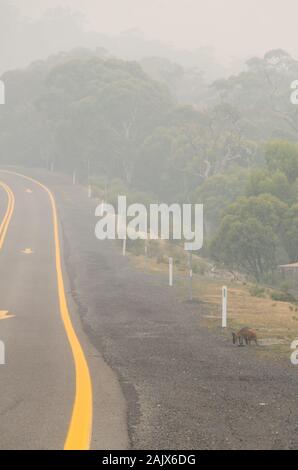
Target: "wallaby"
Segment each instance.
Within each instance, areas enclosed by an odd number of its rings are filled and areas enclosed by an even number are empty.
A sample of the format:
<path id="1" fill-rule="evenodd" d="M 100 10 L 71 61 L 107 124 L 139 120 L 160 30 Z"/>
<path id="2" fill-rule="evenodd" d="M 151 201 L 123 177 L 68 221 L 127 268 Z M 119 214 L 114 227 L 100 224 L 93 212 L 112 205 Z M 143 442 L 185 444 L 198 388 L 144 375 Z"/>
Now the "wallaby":
<path id="1" fill-rule="evenodd" d="M 257 335 L 256 331 L 247 327 L 241 329 L 238 333 L 232 333 L 233 339 L 233 344 L 236 344 L 238 338 L 239 346 L 243 346 L 243 339 L 247 343 L 245 344 L 250 346 L 251 345 L 251 341 L 254 341 L 256 345 L 258 345 L 257 336 Z"/>

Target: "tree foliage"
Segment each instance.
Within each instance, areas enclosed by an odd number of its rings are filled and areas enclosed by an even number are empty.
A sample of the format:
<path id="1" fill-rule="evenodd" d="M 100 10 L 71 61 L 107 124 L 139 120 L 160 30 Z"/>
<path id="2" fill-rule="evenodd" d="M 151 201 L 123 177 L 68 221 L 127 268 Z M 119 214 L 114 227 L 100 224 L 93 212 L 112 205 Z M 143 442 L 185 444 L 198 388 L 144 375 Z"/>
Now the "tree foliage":
<path id="1" fill-rule="evenodd" d="M 153 58 L 144 60 L 140 64 L 109 57 L 100 49 L 94 53 L 82 48 L 31 64 L 27 69 L 6 72 L 3 77 L 6 86 L 7 104 L 0 108 L 0 162 L 27 165 L 45 166 L 71 173 L 74 169 L 83 177 L 90 170 L 95 181 L 120 181 L 118 187 L 128 188 L 135 194 L 150 194 L 154 199 L 175 202 L 196 202 L 205 204 L 205 228 L 210 247 L 209 254 L 233 269 L 240 269 L 259 280 L 279 262 L 298 261 L 296 250 L 298 239 L 298 108 L 290 104 L 290 82 L 298 77 L 298 62 L 283 50 L 271 50 L 262 58 L 253 58 L 248 61 L 246 70 L 235 76 L 218 80 L 208 87 L 198 69 L 186 69 L 166 60 Z"/>

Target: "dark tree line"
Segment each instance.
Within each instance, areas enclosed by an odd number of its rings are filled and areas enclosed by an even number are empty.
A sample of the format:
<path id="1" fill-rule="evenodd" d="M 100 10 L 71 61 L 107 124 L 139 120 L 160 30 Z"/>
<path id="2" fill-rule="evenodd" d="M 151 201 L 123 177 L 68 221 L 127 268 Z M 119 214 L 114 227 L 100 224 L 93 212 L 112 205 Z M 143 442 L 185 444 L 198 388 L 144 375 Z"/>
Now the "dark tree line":
<path id="1" fill-rule="evenodd" d="M 206 231 L 209 254 L 230 267 L 242 270 L 259 279 L 273 270 L 278 261 L 297 261 L 298 223 L 298 108 L 290 103 L 290 83 L 298 77 L 298 63 L 282 50 L 268 52 L 263 59 L 251 59 L 242 73 L 206 86 L 200 74 L 195 72 L 191 75 L 160 60 L 154 62 L 154 70 L 146 63 L 146 73 L 139 63 L 107 58 L 99 49 L 95 54 L 82 48 L 34 63 L 25 69 L 6 72 L 2 78 L 6 84 L 7 105 L 0 107 L 0 163 L 40 166 L 70 173 L 75 170 L 83 177 L 90 170 L 94 184 L 125 188 L 127 192 L 150 193 L 156 200 L 200 202 L 205 203 Z M 193 104 L 189 104 L 192 95 L 186 91 L 190 83 L 195 85 Z M 188 105 L 181 104 L 181 96 L 187 96 Z M 155 79 L 159 76 L 164 77 L 161 82 Z"/>

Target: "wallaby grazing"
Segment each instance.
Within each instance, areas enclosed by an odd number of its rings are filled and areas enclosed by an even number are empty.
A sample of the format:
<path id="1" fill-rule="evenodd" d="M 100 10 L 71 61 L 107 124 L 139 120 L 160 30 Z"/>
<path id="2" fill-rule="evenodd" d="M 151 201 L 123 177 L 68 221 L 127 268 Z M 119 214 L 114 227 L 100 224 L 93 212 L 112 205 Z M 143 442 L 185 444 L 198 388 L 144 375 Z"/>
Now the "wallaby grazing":
<path id="1" fill-rule="evenodd" d="M 257 336 L 257 335 L 256 331 L 250 328 L 246 327 L 241 329 L 238 333 L 232 333 L 233 339 L 233 344 L 236 344 L 238 338 L 239 346 L 243 346 L 243 340 L 245 340 L 246 344 L 250 346 L 251 345 L 251 341 L 254 341 L 256 345 L 258 345 Z"/>

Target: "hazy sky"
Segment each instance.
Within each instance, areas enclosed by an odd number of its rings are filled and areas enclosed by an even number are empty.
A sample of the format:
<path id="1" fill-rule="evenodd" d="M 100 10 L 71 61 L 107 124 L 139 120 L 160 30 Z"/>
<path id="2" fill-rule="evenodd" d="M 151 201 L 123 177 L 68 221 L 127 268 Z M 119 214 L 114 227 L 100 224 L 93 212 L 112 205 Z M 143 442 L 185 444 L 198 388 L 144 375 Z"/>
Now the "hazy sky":
<path id="1" fill-rule="evenodd" d="M 13 0 L 24 14 L 37 16 L 50 7 L 59 6 L 68 6 L 81 10 L 88 17 L 88 27 L 102 32 L 117 33 L 132 28 L 138 28 L 143 31 L 148 38 L 160 39 L 171 43 L 180 48 L 189 48 L 193 49 L 202 46 L 214 46 L 217 56 L 225 61 L 234 58 L 263 53 L 272 48 L 284 48 L 297 58 L 298 54 L 298 0 L 292 0 Z"/>

